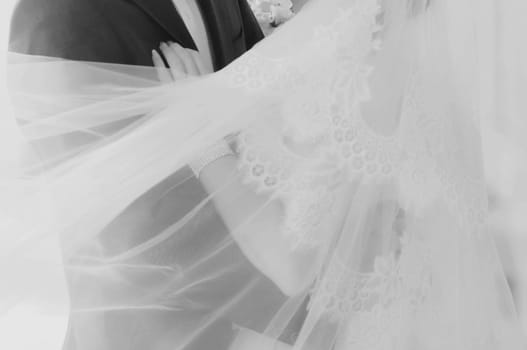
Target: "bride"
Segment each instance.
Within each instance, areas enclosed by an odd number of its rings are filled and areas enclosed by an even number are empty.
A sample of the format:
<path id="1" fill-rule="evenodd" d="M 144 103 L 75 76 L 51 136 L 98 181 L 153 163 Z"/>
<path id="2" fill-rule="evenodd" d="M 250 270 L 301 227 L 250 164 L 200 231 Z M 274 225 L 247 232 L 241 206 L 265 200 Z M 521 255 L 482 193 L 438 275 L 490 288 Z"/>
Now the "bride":
<path id="1" fill-rule="evenodd" d="M 20 169 L 13 169 L 2 178 L 6 194 L 2 199 L 2 262 L 10 265 L 6 296 L 16 295 L 21 285 L 39 285 L 38 293 L 23 293 L 49 307 L 67 303 L 76 326 L 73 350 L 118 349 L 344 350 L 523 349 L 512 300 L 486 227 L 486 200 L 477 105 L 479 71 L 474 30 L 477 0 L 311 0 L 298 15 L 245 55 L 218 73 L 156 85 L 157 70 L 13 55 L 11 89 L 18 112 L 26 122 L 20 126 L 39 156 L 22 156 Z M 184 183 L 198 177 L 208 192 L 203 201 L 166 224 L 167 230 L 138 242 L 134 235 L 149 230 L 132 217 L 115 221 L 122 211 L 143 194 L 187 164 L 193 172 L 162 197 L 176 194 L 185 207 Z M 62 256 L 60 267 L 68 272 L 69 300 L 54 297 L 64 278 L 45 269 Z M 211 227 L 203 222 L 212 203 L 220 214 L 225 227 Z M 75 142 L 55 143 L 66 135 Z M 61 255 L 52 248 L 60 240 Z M 127 120 L 126 128 L 111 127 Z"/>

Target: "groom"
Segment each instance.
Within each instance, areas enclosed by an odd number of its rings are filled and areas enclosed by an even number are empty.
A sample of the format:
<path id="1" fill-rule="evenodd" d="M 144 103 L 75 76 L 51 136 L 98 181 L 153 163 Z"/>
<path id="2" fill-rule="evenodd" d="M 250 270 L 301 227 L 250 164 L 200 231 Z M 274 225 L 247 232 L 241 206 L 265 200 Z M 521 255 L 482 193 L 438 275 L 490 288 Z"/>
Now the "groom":
<path id="1" fill-rule="evenodd" d="M 61 0 L 20 0 L 15 10 L 12 21 L 10 43 L 11 51 L 28 54 L 58 57 L 75 60 L 92 61 L 122 64 L 152 66 L 152 50 L 157 49 L 162 42 L 173 41 L 186 48 L 197 49 L 196 44 L 181 13 L 175 8 L 189 4 L 199 7 L 198 13 L 193 13 L 194 18 L 186 18 L 203 24 L 210 47 L 211 57 L 216 70 L 220 69 L 242 54 L 264 37 L 246 0 Z"/>
<path id="2" fill-rule="evenodd" d="M 202 49 L 200 53 L 210 56 L 208 61 L 214 70 L 219 70 L 248 50 L 264 36 L 246 0 L 20 0 L 13 15 L 10 40 L 10 50 L 18 53 L 58 57 L 73 60 L 147 66 L 152 66 L 152 53 L 162 42 L 175 42 L 188 49 Z M 94 349 L 128 350 L 153 348 L 152 339 L 165 338 L 166 349 L 175 348 L 198 350 L 222 350 L 228 348 L 233 336 L 232 323 L 261 332 L 266 324 L 239 325 L 238 318 L 243 319 L 242 311 L 233 309 L 225 313 L 228 319 L 214 320 L 199 338 L 184 344 L 179 343 L 214 312 L 221 297 L 204 293 L 190 293 L 181 297 L 192 302 L 187 309 L 172 313 L 155 310 L 134 313 L 134 310 L 106 310 L 101 312 L 73 313 L 70 318 L 68 334 L 64 348 L 68 350 L 85 349 L 88 343 Z M 207 196 L 201 184 L 188 169 L 183 169 L 157 185 L 139 198 L 101 232 L 96 243 L 85 249 L 100 251 L 104 257 L 112 257 L 154 238 L 180 219 Z M 196 251 L 223 242 L 228 234 L 213 206 L 209 205 L 193 220 L 187 224 L 173 241 L 167 238 L 162 246 L 139 257 L 134 263 L 158 266 L 187 266 L 188 253 L 180 247 L 190 247 Z M 67 271 L 72 307 L 82 307 L 91 297 L 124 288 L 134 292 L 141 290 L 149 276 L 136 277 L 124 275 L 126 287 L 111 284 L 107 286 Z M 235 295 L 246 282 L 243 276 L 254 276 L 253 268 L 234 244 L 216 257 L 220 261 L 225 258 L 243 268 L 231 270 L 232 276 L 216 281 L 220 286 L 201 286 L 203 290 L 222 290 L 224 295 Z M 271 282 L 262 277 L 259 286 L 261 295 L 269 296 L 262 302 L 272 318 L 282 296 Z M 214 260 L 204 265 L 201 269 L 215 271 Z M 181 300 L 166 300 L 167 309 Z M 193 304 L 208 306 L 197 309 L 192 309 Z M 240 283 L 228 285 L 225 281 L 236 280 Z"/>

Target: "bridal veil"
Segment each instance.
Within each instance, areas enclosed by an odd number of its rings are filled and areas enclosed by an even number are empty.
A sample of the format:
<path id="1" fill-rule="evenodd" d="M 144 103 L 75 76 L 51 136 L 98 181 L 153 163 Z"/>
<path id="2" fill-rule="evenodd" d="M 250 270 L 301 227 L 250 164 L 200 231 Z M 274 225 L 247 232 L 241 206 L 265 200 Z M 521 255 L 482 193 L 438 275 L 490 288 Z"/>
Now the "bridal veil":
<path id="1" fill-rule="evenodd" d="M 10 54 L 9 82 L 18 122 L 26 142 L 17 145 L 17 161 L 2 164 L 0 260 L 2 310 L 27 302 L 44 311 L 66 306 L 70 311 L 75 349 L 216 349 L 223 345 L 234 350 L 279 349 L 354 350 L 523 349 L 514 307 L 486 222 L 487 202 L 480 126 L 489 120 L 480 108 L 486 61 L 480 27 L 482 2 L 474 0 L 312 0 L 295 18 L 223 70 L 212 75 L 161 85 L 152 68 L 122 66 Z M 197 181 L 185 165 L 221 138 L 228 141 L 237 154 L 237 164 L 215 192 L 196 195 L 185 191 L 187 184 Z M 179 209 L 158 233 L 141 224 L 141 214 L 118 220 L 120 213 L 137 201 L 164 200 L 172 195 Z M 144 197 L 171 175 L 180 179 L 177 188 Z M 245 192 L 252 192 L 259 200 L 245 202 Z"/>

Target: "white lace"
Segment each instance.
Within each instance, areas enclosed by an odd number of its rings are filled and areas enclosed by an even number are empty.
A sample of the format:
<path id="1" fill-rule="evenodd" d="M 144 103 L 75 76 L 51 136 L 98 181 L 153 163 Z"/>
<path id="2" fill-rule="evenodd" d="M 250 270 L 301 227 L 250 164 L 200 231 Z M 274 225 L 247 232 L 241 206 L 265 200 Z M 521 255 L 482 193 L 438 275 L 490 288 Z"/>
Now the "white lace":
<path id="1" fill-rule="evenodd" d="M 360 272 L 354 271 L 348 267 L 336 257 L 321 281 L 317 283 L 312 295 L 310 309 L 316 312 L 326 313 L 333 322 L 348 322 L 343 333 L 344 343 L 355 346 L 359 349 L 377 349 L 385 337 L 389 338 L 393 334 L 397 334 L 397 330 L 389 328 L 406 324 L 402 318 L 411 317 L 425 300 L 432 283 L 429 261 L 430 253 L 426 247 L 426 243 L 417 237 L 411 237 L 403 236 L 400 242 L 401 247 L 400 254 L 392 253 L 375 258 L 372 272 Z"/>
<path id="2" fill-rule="evenodd" d="M 457 150 L 453 148 L 448 138 L 454 131 L 447 118 L 427 114 L 421 110 L 416 96 L 419 89 L 418 70 L 414 71 L 404 94 L 401 112 L 404 123 L 390 137 L 374 132 L 361 115 L 361 103 L 370 99 L 369 77 L 374 69 L 365 63 L 365 58 L 382 46 L 377 34 L 382 29 L 376 20 L 380 7 L 377 0 L 358 1 L 356 6 L 343 12 L 331 25 L 318 28 L 313 45 L 327 52 L 336 52 L 337 73 L 330 77 L 320 71 L 320 79 L 307 85 L 293 63 L 286 60 L 272 60 L 255 55 L 231 75 L 233 83 L 251 89 L 258 89 L 271 86 L 279 95 L 281 91 L 297 91 L 282 108 L 283 119 L 270 126 L 259 124 L 241 134 L 238 150 L 241 155 L 240 168 L 244 171 L 247 183 L 254 184 L 259 192 L 267 192 L 286 200 L 288 211 L 284 225 L 286 234 L 293 237 L 294 246 L 311 245 L 321 242 L 314 236 L 322 217 L 331 207 L 333 192 L 340 180 L 360 177 L 362 181 L 383 182 L 395 179 L 403 195 L 403 205 L 424 206 L 439 196 L 445 195 L 453 210 L 466 225 L 481 224 L 487 210 L 483 180 L 463 178 L 455 167 L 447 167 L 440 161 Z M 317 96 L 311 100 L 305 96 Z M 288 198 L 303 199 L 293 201 Z"/>
<path id="3" fill-rule="evenodd" d="M 486 198 L 482 179 L 468 178 L 453 164 L 445 163 L 457 150 L 449 135 L 455 135 L 456 129 L 445 116 L 427 114 L 419 104 L 419 69 L 415 67 L 403 96 L 401 124 L 391 136 L 384 136 L 373 130 L 361 115 L 361 103 L 370 99 L 369 77 L 374 69 L 365 63 L 366 57 L 381 46 L 377 34 L 381 29 L 376 20 L 380 8 L 377 0 L 357 2 L 357 6 L 343 13 L 331 26 L 319 28 L 314 45 L 322 46 L 324 51 L 336 53 L 337 73 L 330 77 L 321 72 L 319 81 L 307 84 L 300 80 L 293 62 L 268 60 L 257 56 L 233 75 L 233 81 L 254 88 L 273 86 L 274 90 L 288 89 L 297 91 L 282 108 L 283 119 L 256 125 L 240 135 L 238 150 L 241 156 L 239 166 L 245 175 L 246 181 L 260 191 L 281 198 L 286 205 L 283 232 L 290 239 L 292 248 L 313 247 L 324 242 L 324 233 L 320 229 L 326 215 L 330 213 L 340 184 L 359 178 L 366 183 L 396 183 L 400 191 L 401 207 L 424 208 L 433 201 L 444 200 L 459 219 L 459 225 L 473 233 L 486 217 Z M 373 271 L 353 271 L 343 262 L 332 262 L 314 287 L 310 309 L 327 314 L 333 320 L 346 320 L 349 324 L 343 335 L 344 349 L 382 349 L 392 341 L 389 337 L 401 330 L 391 328 L 404 326 L 403 318 L 409 318 L 426 299 L 431 285 L 431 271 L 428 263 L 429 255 L 422 237 L 404 233 L 397 253 L 392 252 L 375 258 Z M 262 65 L 273 68 L 274 74 L 263 76 L 259 74 Z"/>

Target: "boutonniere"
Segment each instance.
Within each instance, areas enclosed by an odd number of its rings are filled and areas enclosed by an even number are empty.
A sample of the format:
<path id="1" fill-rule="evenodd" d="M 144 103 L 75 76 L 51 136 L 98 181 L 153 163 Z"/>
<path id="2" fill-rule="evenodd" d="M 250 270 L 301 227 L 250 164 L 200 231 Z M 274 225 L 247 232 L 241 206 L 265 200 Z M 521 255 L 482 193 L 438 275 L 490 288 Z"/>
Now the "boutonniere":
<path id="1" fill-rule="evenodd" d="M 274 28 L 284 23 L 288 20 L 294 16 L 293 8 L 293 4 L 291 0 L 249 0 L 250 5 L 255 15 L 259 22 L 264 28 L 269 26 Z"/>
<path id="2" fill-rule="evenodd" d="M 286 22 L 288 20 L 293 17 L 294 13 L 292 7 L 293 9 L 293 4 L 291 0 L 272 0 L 270 5 L 271 15 L 271 25 L 276 26 Z"/>

